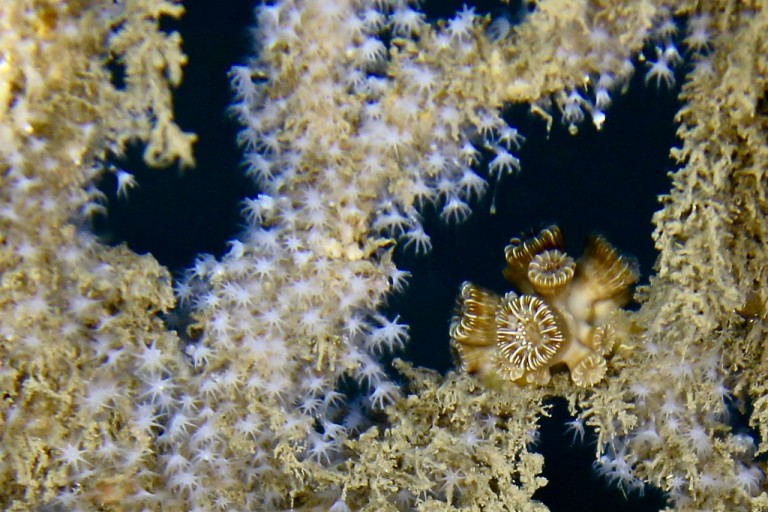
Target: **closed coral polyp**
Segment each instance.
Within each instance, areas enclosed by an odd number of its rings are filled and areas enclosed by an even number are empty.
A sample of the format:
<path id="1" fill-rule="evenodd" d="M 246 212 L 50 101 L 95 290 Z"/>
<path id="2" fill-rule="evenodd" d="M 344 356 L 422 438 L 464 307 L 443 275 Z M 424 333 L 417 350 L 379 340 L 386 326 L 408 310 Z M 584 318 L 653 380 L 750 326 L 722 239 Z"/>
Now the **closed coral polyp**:
<path id="1" fill-rule="evenodd" d="M 465 281 L 462 286 L 456 302 L 456 310 L 458 314 L 454 317 L 450 327 L 450 334 L 453 348 L 461 365 L 462 370 L 470 373 L 483 372 L 488 366 L 490 356 L 496 343 L 496 327 L 495 323 L 496 311 L 500 301 L 500 297 L 494 293 Z"/>

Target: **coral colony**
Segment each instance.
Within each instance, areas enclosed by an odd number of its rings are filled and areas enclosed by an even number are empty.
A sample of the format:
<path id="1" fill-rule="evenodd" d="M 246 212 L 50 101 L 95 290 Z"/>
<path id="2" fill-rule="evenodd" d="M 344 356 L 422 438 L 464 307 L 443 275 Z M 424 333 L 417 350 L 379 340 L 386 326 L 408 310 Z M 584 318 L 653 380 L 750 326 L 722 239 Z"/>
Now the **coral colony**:
<path id="1" fill-rule="evenodd" d="M 182 34 L 160 30 L 161 18 L 182 16 L 181 3 L 159 0 L 1 0 L 0 13 L 0 509 L 12 511 L 193 511 L 313 510 L 348 511 L 547 510 L 533 495 L 547 484 L 534 443 L 550 397 L 565 397 L 576 434 L 591 426 L 596 434 L 594 467 L 607 481 L 631 495 L 651 483 L 665 493 L 670 510 L 768 511 L 765 474 L 768 445 L 768 221 L 768 7 L 764 2 L 632 0 L 624 1 L 539 0 L 517 16 L 480 15 L 471 6 L 434 23 L 410 0 L 277 0 L 255 4 L 254 55 L 230 71 L 245 170 L 260 192 L 243 203 L 244 230 L 220 258 L 201 254 L 183 276 L 175 278 L 151 256 L 101 243 L 86 227 L 104 208 L 98 180 L 111 174 L 120 196 L 129 195 L 139 180 L 110 163 L 138 140 L 150 165 L 193 165 L 192 136 L 173 122 L 172 91 L 182 80 Z M 402 289 L 408 276 L 391 259 L 395 245 L 422 254 L 432 246 L 420 214 L 427 205 L 447 223 L 462 222 L 491 183 L 522 170 L 517 151 L 526 139 L 503 116 L 506 105 L 526 106 L 547 126 L 561 122 L 576 138 L 585 124 L 610 130 L 610 106 L 638 73 L 648 87 L 664 91 L 682 82 L 670 189 L 652 220 L 658 257 L 650 282 L 635 289 L 638 311 L 621 309 L 637 276 L 633 262 L 597 236 L 577 261 L 564 253 L 557 227 L 509 244 L 505 274 L 516 290 L 501 296 L 468 283 L 462 286 L 451 332 L 435 333 L 458 353 L 459 367 L 445 375 L 386 357 L 408 343 L 408 329 L 395 313 L 382 313 L 387 295 Z M 176 307 L 189 312 L 190 327 L 180 334 L 160 319 Z"/>
<path id="2" fill-rule="evenodd" d="M 559 364 L 566 365 L 575 384 L 584 387 L 593 386 L 605 377 L 606 357 L 612 355 L 616 339 L 610 320 L 613 313 L 630 299 L 628 287 L 637 281 L 636 262 L 621 255 L 601 237 L 590 236 L 583 256 L 576 262 L 563 251 L 563 242 L 559 227 L 551 226 L 535 237 L 524 240 L 514 238 L 505 250 L 507 265 L 503 274 L 523 295 L 510 291 L 502 297 L 467 282 L 463 284 L 457 302 L 457 311 L 450 328 L 451 344 L 458 354 L 461 368 L 471 373 L 479 373 L 483 379 L 493 385 L 534 383 L 544 385 L 550 381 L 550 368 Z"/>

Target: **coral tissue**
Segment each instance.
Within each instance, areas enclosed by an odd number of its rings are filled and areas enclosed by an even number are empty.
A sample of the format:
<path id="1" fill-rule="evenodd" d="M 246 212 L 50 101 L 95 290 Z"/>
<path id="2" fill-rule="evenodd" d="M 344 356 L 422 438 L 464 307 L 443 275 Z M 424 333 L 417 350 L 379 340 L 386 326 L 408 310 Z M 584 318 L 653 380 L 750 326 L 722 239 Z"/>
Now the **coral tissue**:
<path id="1" fill-rule="evenodd" d="M 566 366 L 575 384 L 585 387 L 593 386 L 605 376 L 607 359 L 616 344 L 616 337 L 611 322 L 614 313 L 631 299 L 630 287 L 639 279 L 635 259 L 620 255 L 602 236 L 590 236 L 581 259 L 575 260 L 564 252 L 562 236 L 558 227 L 550 226 L 531 239 L 513 238 L 505 249 L 506 265 L 503 276 L 517 288 L 501 296 L 468 282 L 462 283 L 450 329 L 451 343 L 463 371 L 477 374 L 489 385 L 496 387 L 509 383 L 544 385 L 550 381 L 552 367 Z"/>

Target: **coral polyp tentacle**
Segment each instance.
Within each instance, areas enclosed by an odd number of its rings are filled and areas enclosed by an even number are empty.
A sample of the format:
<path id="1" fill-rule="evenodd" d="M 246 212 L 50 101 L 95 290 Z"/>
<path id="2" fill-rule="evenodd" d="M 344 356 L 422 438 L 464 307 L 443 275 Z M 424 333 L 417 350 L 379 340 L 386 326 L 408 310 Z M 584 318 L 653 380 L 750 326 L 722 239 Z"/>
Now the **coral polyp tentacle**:
<path id="1" fill-rule="evenodd" d="M 459 314 L 454 319 L 450 328 L 450 334 L 453 339 L 468 345 L 477 345 L 482 346 L 491 345 L 496 342 L 496 333 L 495 320 L 497 308 L 501 298 L 494 293 L 465 281 L 457 298 L 456 310 Z"/>
<path id="2" fill-rule="evenodd" d="M 601 236 L 594 235 L 589 237 L 586 245 L 584 254 L 580 261 L 579 271 L 593 286 L 595 295 L 598 300 L 606 299 L 623 295 L 622 300 L 627 300 L 626 293 L 631 285 L 635 283 L 639 277 L 637 262 L 632 258 L 620 255 L 616 249 Z"/>
<path id="3" fill-rule="evenodd" d="M 540 298 L 530 295 L 521 296 L 503 300 L 496 317 L 498 350 L 510 363 L 527 371 L 538 369 L 551 361 L 564 341 L 563 333 L 551 309 Z"/>
<path id="4" fill-rule="evenodd" d="M 548 250 L 536 255 L 531 261 L 528 266 L 527 276 L 537 293 L 544 295 L 550 295 L 556 293 L 569 283 L 573 277 L 576 267 L 575 261 L 569 256 L 560 250 L 553 249 Z"/>
<path id="5" fill-rule="evenodd" d="M 530 293 L 534 291 L 528 278 L 528 268 L 530 263 L 536 255 L 551 249 L 563 250 L 563 239 L 559 228 L 553 225 L 541 231 L 537 236 L 525 239 L 521 238 L 512 238 L 505 249 L 505 257 L 507 264 L 503 274 L 506 279 L 523 293 Z"/>

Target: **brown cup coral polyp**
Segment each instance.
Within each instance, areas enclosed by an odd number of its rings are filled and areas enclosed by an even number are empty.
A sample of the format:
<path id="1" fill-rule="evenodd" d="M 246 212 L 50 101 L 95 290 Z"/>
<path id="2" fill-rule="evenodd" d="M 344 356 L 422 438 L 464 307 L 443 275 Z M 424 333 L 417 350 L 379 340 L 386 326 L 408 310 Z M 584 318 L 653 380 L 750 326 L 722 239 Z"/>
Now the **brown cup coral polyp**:
<path id="1" fill-rule="evenodd" d="M 462 370 L 479 375 L 489 385 L 500 385 L 506 382 L 544 384 L 549 383 L 551 367 L 563 365 L 569 369 L 572 380 L 579 386 L 588 387 L 600 381 L 606 373 L 606 358 L 614 344 L 610 338 L 614 331 L 609 322 L 613 312 L 625 305 L 631 295 L 630 288 L 638 279 L 637 266 L 633 259 L 621 255 L 601 236 L 590 236 L 583 255 L 577 262 L 564 252 L 561 231 L 554 225 L 541 231 L 537 236 L 527 239 L 513 238 L 505 249 L 507 264 L 503 274 L 522 294 L 510 292 L 503 297 L 468 282 L 462 283 L 450 329 L 451 343 Z"/>

